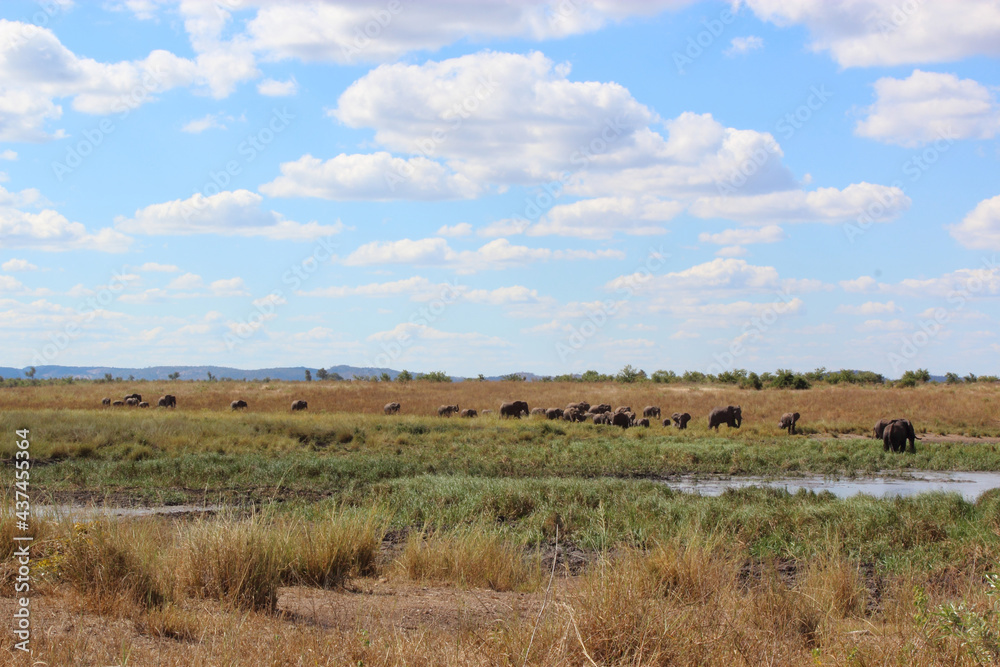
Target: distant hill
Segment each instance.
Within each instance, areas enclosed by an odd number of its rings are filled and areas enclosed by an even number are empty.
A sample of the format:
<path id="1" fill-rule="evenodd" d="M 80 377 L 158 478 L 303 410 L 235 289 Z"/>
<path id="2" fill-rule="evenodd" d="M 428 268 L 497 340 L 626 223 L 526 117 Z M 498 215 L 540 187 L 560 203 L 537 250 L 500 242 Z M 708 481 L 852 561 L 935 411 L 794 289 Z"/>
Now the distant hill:
<path id="1" fill-rule="evenodd" d="M 169 375 L 176 372 L 180 374 L 180 380 L 207 380 L 209 372 L 217 379 L 226 378 L 236 380 L 261 380 L 266 378 L 289 381 L 294 380 L 304 380 L 307 367 L 286 367 L 255 369 L 244 369 L 216 366 L 160 366 L 144 368 L 111 367 L 99 366 L 89 367 L 61 366 L 37 366 L 35 377 L 39 379 L 56 379 L 70 377 L 78 379 L 102 379 L 108 372 L 114 377 L 128 378 L 132 376 L 137 380 L 168 380 Z M 386 373 L 394 380 L 400 371 L 386 368 L 358 367 L 339 365 L 326 368 L 329 373 L 337 373 L 345 379 L 361 378 Z M 0 376 L 7 378 L 25 378 L 24 372 L 28 368 L 20 369 L 0 366 Z M 315 380 L 317 368 L 309 368 Z"/>

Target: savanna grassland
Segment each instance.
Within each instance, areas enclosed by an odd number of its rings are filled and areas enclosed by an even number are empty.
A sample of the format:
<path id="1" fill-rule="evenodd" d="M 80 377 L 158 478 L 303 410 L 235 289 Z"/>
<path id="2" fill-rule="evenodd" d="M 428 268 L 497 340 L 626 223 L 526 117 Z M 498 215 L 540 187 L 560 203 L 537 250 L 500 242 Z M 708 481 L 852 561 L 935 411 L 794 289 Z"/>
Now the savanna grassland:
<path id="1" fill-rule="evenodd" d="M 0 454 L 12 472 L 15 429 L 30 428 L 32 503 L 137 505 L 196 504 L 211 509 L 172 517 L 114 518 L 85 514 L 33 518 L 33 659 L 49 664 L 364 664 L 548 665 L 609 664 L 985 664 L 1000 659 L 1000 601 L 991 576 L 1000 571 L 1000 493 L 989 492 L 971 503 L 952 493 L 886 499 L 753 488 L 706 497 L 675 492 L 660 481 L 678 475 L 897 475 L 923 470 L 1000 470 L 1000 387 L 990 384 L 930 385 L 913 388 L 822 386 L 803 391 L 650 384 L 279 382 L 77 383 L 0 387 Z M 494 410 L 512 398 L 547 408 L 582 400 L 693 414 L 690 428 L 621 429 L 560 421 L 438 418 L 439 404 Z M 919 435 L 916 454 L 890 454 L 868 436 L 875 420 L 909 416 Z M 134 391 L 153 403 L 164 392 L 177 395 L 178 409 L 100 408 L 101 397 L 116 399 Z M 6 596 L 12 596 L 14 518 L 0 518 L 0 571 Z M 716 405 L 741 404 L 744 427 L 709 432 L 706 415 Z M 801 412 L 800 436 L 778 430 L 778 417 L 789 410 Z M 288 407 L 296 398 L 309 401 L 308 412 L 292 414 Z M 403 414 L 385 417 L 382 405 L 399 400 Z M 4 484 L 5 506 L 14 505 L 12 473 Z M 2 597 L 0 614 L 14 613 L 13 597 Z M 250 405 L 236 414 L 227 406 L 239 397 Z M 7 656 L 22 665 L 32 661 L 11 651 Z"/>

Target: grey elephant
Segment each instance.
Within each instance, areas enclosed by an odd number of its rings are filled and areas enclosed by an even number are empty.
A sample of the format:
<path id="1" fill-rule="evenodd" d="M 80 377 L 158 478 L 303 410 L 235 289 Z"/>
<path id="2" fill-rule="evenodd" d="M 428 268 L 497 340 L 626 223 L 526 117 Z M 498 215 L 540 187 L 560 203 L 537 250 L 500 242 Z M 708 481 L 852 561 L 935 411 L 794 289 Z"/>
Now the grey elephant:
<path id="1" fill-rule="evenodd" d="M 631 407 L 627 406 L 621 406 L 617 408 L 616 408 L 614 412 L 616 414 L 625 413 L 629 413 L 633 412 Z"/>
<path id="2" fill-rule="evenodd" d="M 643 411 L 643 417 L 648 418 L 660 418 L 661 414 L 661 409 L 657 406 L 646 406 Z"/>
<path id="3" fill-rule="evenodd" d="M 566 406 L 565 410 L 577 410 L 583 413 L 590 411 L 591 405 L 586 402 L 578 402 L 576 403 L 571 403 Z"/>
<path id="4" fill-rule="evenodd" d="M 873 438 L 879 440 L 883 439 L 884 429 L 893 420 L 887 419 L 880 419 L 875 425 L 873 429 Z"/>
<path id="5" fill-rule="evenodd" d="M 247 401 L 240 399 L 231 402 L 231 410 L 242 410 L 248 407 Z"/>
<path id="6" fill-rule="evenodd" d="M 686 429 L 689 421 L 691 420 L 691 415 L 688 413 L 674 413 L 671 417 L 674 427 L 680 430 Z M 666 426 L 669 420 L 665 420 L 664 426 Z"/>
<path id="7" fill-rule="evenodd" d="M 147 402 L 143 401 L 138 403 L 137 407 L 142 408 L 149 408 L 150 406 L 151 405 Z"/>
<path id="8" fill-rule="evenodd" d="M 397 402 L 390 402 L 385 405 L 383 409 L 384 410 L 384 414 L 389 415 L 398 414 L 401 408 L 401 404 Z"/>
<path id="9" fill-rule="evenodd" d="M 113 401 L 112 406 L 116 407 L 120 407 L 125 405 L 125 402 L 121 400 L 115 400 L 117 401 Z"/>
<path id="10" fill-rule="evenodd" d="M 594 413 L 607 413 L 612 411 L 611 405 L 607 404 L 598 404 L 600 405 L 593 406 L 590 411 Z"/>
<path id="11" fill-rule="evenodd" d="M 478 416 L 477 410 L 473 409 L 463 409 L 459 414 L 460 417 L 467 418 L 474 418 Z"/>
<path id="12" fill-rule="evenodd" d="M 531 416 L 545 416 L 547 412 L 545 408 L 537 407 L 532 409 L 530 413 Z"/>
<path id="13" fill-rule="evenodd" d="M 594 424 L 601 425 L 607 425 L 611 424 L 611 417 L 605 412 L 594 414 L 592 420 Z"/>
<path id="14" fill-rule="evenodd" d="M 560 408 L 550 408 L 545 411 L 545 415 L 548 420 L 554 420 L 561 419 L 564 413 L 564 411 Z"/>
<path id="15" fill-rule="evenodd" d="M 176 397 L 172 395 L 167 394 L 159 398 L 157 403 L 158 407 L 171 408 L 176 408 Z"/>
<path id="16" fill-rule="evenodd" d="M 586 417 L 584 412 L 578 409 L 565 409 L 562 414 L 562 419 L 567 421 L 574 422 L 580 422 L 585 421 Z"/>
<path id="17" fill-rule="evenodd" d="M 125 399 L 124 404 L 132 407 L 138 407 L 141 401 L 131 396 Z"/>
<path id="18" fill-rule="evenodd" d="M 522 414 L 530 414 L 530 410 L 527 402 L 523 401 L 513 401 L 511 402 L 505 402 L 501 404 L 499 412 L 501 417 L 510 418 L 508 417 L 520 418 Z"/>
<path id="19" fill-rule="evenodd" d="M 885 451 L 902 452 L 915 453 L 915 441 L 916 439 L 914 427 L 910 421 L 906 419 L 895 419 L 885 426 L 883 433 L 883 446 Z M 909 447 L 906 446 L 908 441 Z"/>
<path id="20" fill-rule="evenodd" d="M 643 417 L 635 421 L 635 426 L 639 427 L 650 428 L 650 422 L 648 418 Z"/>
<path id="21" fill-rule="evenodd" d="M 717 430 L 720 425 L 724 423 L 731 428 L 740 428 L 742 420 L 741 406 L 730 406 L 724 407 L 717 407 L 712 410 L 709 416 L 709 429 L 714 428 Z"/>
<path id="22" fill-rule="evenodd" d="M 632 419 L 629 412 L 615 412 L 611 419 L 612 425 L 626 429 L 632 426 Z"/>
<path id="23" fill-rule="evenodd" d="M 123 397 L 123 400 L 127 402 L 130 398 L 135 400 L 136 405 L 143 400 L 141 395 L 137 393 L 133 393 Z"/>
<path id="24" fill-rule="evenodd" d="M 309 407 L 307 401 L 303 400 L 295 400 L 291 405 L 291 411 L 300 411 L 305 410 Z"/>
<path id="25" fill-rule="evenodd" d="M 493 414 L 493 411 L 490 409 L 485 409 L 481 412 L 482 416 L 488 416 Z"/>
<path id="26" fill-rule="evenodd" d="M 112 402 L 110 398 L 106 397 L 102 399 L 102 405 L 105 406 L 110 406 Z"/>
<path id="27" fill-rule="evenodd" d="M 449 417 L 453 414 L 457 414 L 461 412 L 458 404 L 453 405 L 445 405 L 439 406 L 438 411 L 438 416 Z"/>
<path id="28" fill-rule="evenodd" d="M 779 428 L 786 429 L 790 435 L 794 435 L 796 423 L 800 417 L 800 415 L 797 411 L 793 413 L 787 413 L 783 414 L 779 422 Z"/>

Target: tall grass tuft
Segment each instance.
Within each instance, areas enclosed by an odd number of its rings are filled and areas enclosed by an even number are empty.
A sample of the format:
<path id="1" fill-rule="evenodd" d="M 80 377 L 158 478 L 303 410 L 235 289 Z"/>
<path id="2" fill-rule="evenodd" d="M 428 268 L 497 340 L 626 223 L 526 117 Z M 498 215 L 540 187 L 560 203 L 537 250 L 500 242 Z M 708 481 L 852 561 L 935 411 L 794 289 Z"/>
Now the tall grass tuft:
<path id="1" fill-rule="evenodd" d="M 533 590 L 537 588 L 542 578 L 541 560 L 528 561 L 522 546 L 507 540 L 497 533 L 472 528 L 446 534 L 413 533 L 409 538 L 398 561 L 400 567 L 413 580 L 453 581 L 465 586 L 489 588 L 496 591 Z"/>
<path id="2" fill-rule="evenodd" d="M 327 588 L 339 585 L 349 576 L 369 576 L 375 574 L 380 544 L 385 531 L 387 517 L 379 515 L 376 510 L 332 513 L 327 517 L 316 521 L 298 521 L 288 527 L 289 538 L 285 555 L 284 582 L 290 584 L 302 584 Z"/>
<path id="3" fill-rule="evenodd" d="M 179 584 L 183 589 L 196 596 L 217 599 L 234 608 L 273 611 L 276 606 L 279 587 L 285 574 L 282 555 L 287 549 L 288 531 L 278 531 L 259 514 L 255 514 L 248 519 L 227 518 L 197 521 L 181 534 L 178 546 Z"/>
<path id="4" fill-rule="evenodd" d="M 163 552 L 161 548 L 165 531 L 161 521 L 121 522 L 106 519 L 84 524 L 75 524 L 66 539 L 64 557 L 60 562 L 59 574 L 102 613 L 119 614 L 129 611 L 118 607 L 135 605 L 148 609 L 157 607 L 172 598 L 171 581 L 166 575 L 168 568 L 163 567 Z"/>

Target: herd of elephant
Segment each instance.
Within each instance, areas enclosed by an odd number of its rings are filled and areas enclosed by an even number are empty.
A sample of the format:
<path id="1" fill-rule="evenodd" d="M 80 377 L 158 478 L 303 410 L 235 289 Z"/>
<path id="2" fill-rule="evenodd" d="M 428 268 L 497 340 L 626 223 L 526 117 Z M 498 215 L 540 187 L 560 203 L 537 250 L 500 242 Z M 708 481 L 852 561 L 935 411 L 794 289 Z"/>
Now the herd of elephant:
<path id="1" fill-rule="evenodd" d="M 592 405 L 586 402 L 569 403 L 565 408 L 530 408 L 524 400 L 501 403 L 498 413 L 500 417 L 519 419 L 524 416 L 544 417 L 549 420 L 562 420 L 574 422 L 590 422 L 600 425 L 611 425 L 626 429 L 632 427 L 650 427 L 651 420 L 660 420 L 662 410 L 657 406 L 645 406 L 641 417 L 629 406 L 621 406 L 615 409 L 609 404 Z M 885 451 L 914 453 L 916 436 L 912 423 L 906 419 L 881 419 L 873 428 L 873 438 L 882 440 Z M 709 428 L 717 430 L 723 423 L 732 428 L 740 428 L 742 421 L 741 406 L 716 407 L 709 414 Z M 121 400 L 102 399 L 103 406 L 151 407 L 139 394 L 129 394 Z M 448 417 L 455 415 L 466 418 L 475 418 L 481 414 L 475 409 L 462 409 L 457 404 L 440 406 L 437 411 L 439 416 Z M 682 430 L 687 428 L 691 414 L 674 412 L 670 417 L 662 419 L 662 425 Z M 796 424 L 800 417 L 798 412 L 784 413 L 778 423 L 779 428 L 787 430 L 789 434 L 795 434 Z M 176 396 L 167 394 L 159 398 L 157 407 L 176 408 Z M 400 414 L 400 402 L 390 402 L 382 408 L 386 415 Z M 306 400 L 296 400 L 291 403 L 291 412 L 301 411 L 309 408 Z M 249 403 L 239 398 L 230 403 L 231 411 L 246 409 Z M 494 413 L 487 408 L 480 413 L 485 416 Z"/>

